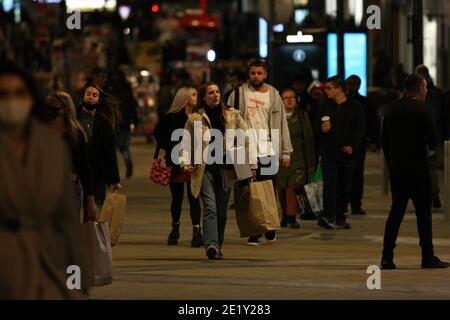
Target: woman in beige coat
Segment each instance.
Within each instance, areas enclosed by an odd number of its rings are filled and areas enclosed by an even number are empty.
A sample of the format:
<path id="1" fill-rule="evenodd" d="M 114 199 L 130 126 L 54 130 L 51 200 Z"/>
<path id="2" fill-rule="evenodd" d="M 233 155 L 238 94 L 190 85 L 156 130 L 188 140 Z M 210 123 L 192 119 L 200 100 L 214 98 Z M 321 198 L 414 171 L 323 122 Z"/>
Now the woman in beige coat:
<path id="1" fill-rule="evenodd" d="M 33 81 L 25 73 L 10 64 L 0 67 L 0 176 L 2 180 L 0 184 L 0 275 L 0 299 L 66 299 L 82 297 L 80 290 L 70 290 L 67 285 L 67 268 L 72 265 L 80 267 L 82 276 L 85 272 L 79 220 L 76 214 L 73 191 L 70 181 L 70 166 L 63 141 L 36 118 L 43 115 L 42 105 L 39 104 Z M 76 275 L 69 283 L 77 287 Z M 85 290 L 84 277 L 81 278 L 81 289 Z"/>
<path id="2" fill-rule="evenodd" d="M 222 102 L 218 85 L 214 83 L 208 83 L 199 88 L 197 98 L 197 107 L 198 111 L 190 116 L 185 127 L 186 134 L 183 136 L 181 166 L 183 170 L 192 172 L 191 185 L 192 194 L 196 198 L 200 195 L 203 205 L 204 214 L 203 221 L 203 238 L 208 259 L 213 260 L 223 260 L 222 250 L 229 197 L 233 180 L 228 178 L 233 176 L 233 166 L 225 163 L 225 151 L 228 147 L 226 130 L 232 130 L 239 129 L 246 130 L 245 122 L 240 115 L 239 111 L 227 106 Z M 212 151 L 207 149 L 217 140 L 210 141 L 207 137 L 213 135 L 212 129 L 218 130 L 223 138 L 223 150 L 216 149 Z M 196 139 L 201 139 L 201 150 L 195 150 L 195 143 Z M 202 156 L 200 163 L 195 158 L 196 151 L 201 151 Z M 248 160 L 249 150 L 248 139 L 245 139 L 245 149 Z M 209 161 L 205 161 L 204 156 L 205 152 L 211 155 Z M 250 168 L 257 169 L 255 164 Z M 214 154 L 221 151 L 223 154 Z M 196 132 L 196 128 L 202 129 Z M 202 137 L 196 137 L 199 133 Z M 230 145 L 234 146 L 234 140 Z M 257 171 L 253 170 L 254 176 Z"/>

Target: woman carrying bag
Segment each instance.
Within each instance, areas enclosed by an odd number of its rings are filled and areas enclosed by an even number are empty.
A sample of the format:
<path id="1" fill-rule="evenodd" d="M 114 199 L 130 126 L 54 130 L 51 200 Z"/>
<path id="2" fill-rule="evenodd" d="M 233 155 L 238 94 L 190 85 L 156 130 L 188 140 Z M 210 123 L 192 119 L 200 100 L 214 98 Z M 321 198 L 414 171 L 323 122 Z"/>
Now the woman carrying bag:
<path id="1" fill-rule="evenodd" d="M 194 140 L 195 140 L 194 128 L 199 126 L 195 123 L 201 123 L 201 154 L 203 155 L 210 143 L 204 136 L 210 134 L 212 129 L 219 130 L 223 138 L 224 153 L 227 147 L 225 130 L 234 130 L 239 129 L 246 130 L 245 122 L 240 115 L 239 111 L 225 105 L 221 99 L 220 91 L 217 84 L 210 82 L 199 88 L 197 100 L 197 112 L 190 116 L 185 127 L 186 131 L 183 137 L 181 167 L 186 172 L 192 172 L 191 186 L 192 194 L 196 198 L 200 195 L 204 207 L 203 228 L 206 253 L 209 260 L 223 260 L 222 248 L 228 208 L 228 204 L 231 188 L 225 187 L 233 183 L 226 183 L 224 172 L 227 168 L 223 161 L 219 163 L 207 161 L 202 157 L 201 163 L 196 163 L 194 154 L 196 153 Z M 246 139 L 245 146 L 246 155 L 249 155 L 248 139 Z M 216 156 L 221 159 L 225 159 L 225 154 Z M 256 170 L 256 165 L 250 167 Z M 252 170 L 254 176 L 256 171 Z"/>
<path id="2" fill-rule="evenodd" d="M 173 148 L 180 142 L 171 140 L 172 133 L 178 129 L 183 129 L 190 114 L 194 111 L 197 101 L 197 89 L 190 87 L 183 87 L 178 90 L 174 98 L 170 109 L 166 115 L 159 121 L 155 129 L 154 134 L 158 144 L 155 153 L 155 158 L 158 158 L 158 154 L 161 148 L 165 151 L 165 164 L 171 168 L 170 184 L 169 184 L 172 197 L 171 207 L 172 223 L 172 228 L 167 241 L 168 245 L 177 245 L 180 234 L 179 229 L 185 183 L 187 187 L 187 194 L 190 206 L 190 214 L 193 227 L 193 234 L 191 242 L 191 247 L 199 247 L 203 246 L 203 238 L 200 225 L 201 211 L 199 199 L 194 198 L 191 192 L 190 181 L 191 178 L 189 173 L 181 172 L 179 165 L 174 164 L 171 157 Z"/>

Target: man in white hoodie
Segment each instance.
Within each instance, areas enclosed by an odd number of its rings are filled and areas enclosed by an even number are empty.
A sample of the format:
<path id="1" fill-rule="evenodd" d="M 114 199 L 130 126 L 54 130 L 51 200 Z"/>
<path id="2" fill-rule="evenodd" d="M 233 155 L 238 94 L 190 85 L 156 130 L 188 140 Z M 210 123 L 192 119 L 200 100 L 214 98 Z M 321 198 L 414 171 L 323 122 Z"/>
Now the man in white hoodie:
<path id="1" fill-rule="evenodd" d="M 273 180 L 278 170 L 280 162 L 282 167 L 289 167 L 290 163 L 290 155 L 293 151 L 285 112 L 280 94 L 274 87 L 266 83 L 267 75 L 267 64 L 261 60 L 256 60 L 249 64 L 248 75 L 250 80 L 239 88 L 239 96 L 236 98 L 236 91 L 232 92 L 228 100 L 228 105 L 233 106 L 237 104 L 243 118 L 246 122 L 248 128 L 255 130 L 255 137 L 258 142 L 257 150 L 258 152 L 258 167 L 256 179 L 259 181 L 268 180 Z M 249 237 L 247 244 L 252 245 L 260 245 L 261 234 L 260 236 Z M 270 231 L 265 234 L 265 238 L 270 242 L 274 242 L 276 238 L 276 231 Z"/>

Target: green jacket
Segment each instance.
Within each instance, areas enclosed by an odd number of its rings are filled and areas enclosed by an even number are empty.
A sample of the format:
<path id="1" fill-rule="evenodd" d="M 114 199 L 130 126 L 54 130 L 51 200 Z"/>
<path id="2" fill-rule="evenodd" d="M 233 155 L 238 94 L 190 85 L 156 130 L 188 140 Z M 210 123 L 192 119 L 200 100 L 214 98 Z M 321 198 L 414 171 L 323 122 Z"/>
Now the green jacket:
<path id="1" fill-rule="evenodd" d="M 296 108 L 291 118 L 287 120 L 290 134 L 290 138 L 294 152 L 291 155 L 291 160 L 290 167 L 286 168 L 280 167 L 279 171 L 276 178 L 278 186 L 284 188 L 291 184 L 297 185 L 306 183 L 307 173 L 307 168 L 314 167 L 314 161 L 315 157 L 314 152 L 314 139 L 312 127 L 307 113 L 297 108 Z"/>

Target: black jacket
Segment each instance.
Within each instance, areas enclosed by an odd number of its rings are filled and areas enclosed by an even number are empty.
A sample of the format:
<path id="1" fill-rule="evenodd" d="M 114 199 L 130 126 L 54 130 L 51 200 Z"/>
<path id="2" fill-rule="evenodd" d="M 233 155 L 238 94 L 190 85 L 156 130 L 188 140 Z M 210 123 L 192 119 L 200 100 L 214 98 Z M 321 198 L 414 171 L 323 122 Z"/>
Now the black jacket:
<path id="1" fill-rule="evenodd" d="M 174 147 L 179 144 L 182 138 L 180 136 L 179 141 L 171 141 L 171 137 L 173 132 L 177 129 L 184 129 L 186 123 L 188 119 L 184 109 L 177 113 L 171 113 L 165 114 L 156 126 L 154 132 L 154 136 L 160 148 L 164 149 L 166 152 L 166 163 L 170 165 L 174 165 L 171 159 L 171 154 Z"/>
<path id="2" fill-rule="evenodd" d="M 338 105 L 334 102 L 330 100 L 320 107 L 315 119 L 314 130 L 319 143 L 320 155 L 326 157 L 336 159 L 348 156 L 341 150 L 345 146 L 351 146 L 355 152 L 360 143 L 364 133 L 365 121 L 363 109 L 360 103 L 350 97 L 342 105 Z M 324 116 L 330 116 L 331 130 L 327 133 L 323 133 L 321 130 L 321 118 Z"/>
<path id="3" fill-rule="evenodd" d="M 81 131 L 77 131 L 77 136 L 76 141 L 72 139 L 66 134 L 63 135 L 63 138 L 69 150 L 72 167 L 72 172 L 77 175 L 81 183 L 84 193 L 89 196 L 94 194 L 93 182 L 92 175 L 92 170 L 89 164 L 89 156 L 88 145 L 85 141 L 84 136 Z"/>
<path id="4" fill-rule="evenodd" d="M 431 108 L 432 107 L 417 99 L 405 97 L 389 105 L 382 122 L 382 147 L 387 164 L 391 174 L 423 175 L 428 174 L 427 155 L 427 148 L 434 151 L 439 141 L 439 137 Z"/>
<path id="5" fill-rule="evenodd" d="M 105 182 L 108 186 L 115 184 L 120 183 L 120 177 L 117 163 L 116 148 L 116 141 L 114 129 L 105 117 L 101 115 L 101 108 L 105 108 L 104 106 L 100 105 L 97 109 L 94 120 L 93 129 L 93 139 L 88 143 L 89 149 L 89 161 L 92 169 L 94 181 L 99 182 Z M 80 107 L 79 113 L 84 112 Z"/>
<path id="6" fill-rule="evenodd" d="M 351 97 L 362 105 L 364 113 L 365 119 L 365 127 L 363 139 L 367 141 L 379 145 L 379 137 L 377 129 L 377 118 L 376 111 L 371 102 L 367 97 L 361 95 L 357 92 Z"/>

